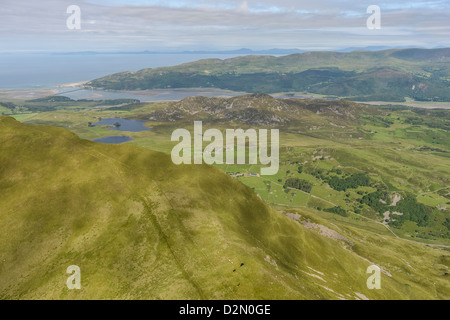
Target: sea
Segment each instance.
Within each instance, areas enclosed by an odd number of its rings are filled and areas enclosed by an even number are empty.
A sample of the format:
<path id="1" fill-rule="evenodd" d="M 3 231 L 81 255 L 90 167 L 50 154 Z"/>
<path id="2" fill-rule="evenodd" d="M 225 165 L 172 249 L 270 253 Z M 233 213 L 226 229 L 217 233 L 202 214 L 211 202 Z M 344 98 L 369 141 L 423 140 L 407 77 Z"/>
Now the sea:
<path id="1" fill-rule="evenodd" d="M 226 54 L 115 54 L 73 53 L 69 54 L 63 53 L 0 53 L 0 89 L 43 89 L 54 88 L 59 85 L 64 84 L 88 81 L 111 74 L 124 71 L 137 71 L 146 68 L 154 68 L 168 66 L 172 66 L 184 63 L 210 58 L 226 59 L 238 56 L 238 54 L 234 55 Z"/>
<path id="2" fill-rule="evenodd" d="M 85 99 L 96 100 L 125 99 L 136 99 L 142 102 L 175 101 L 191 96 L 218 97 L 231 97 L 241 95 L 246 93 L 210 88 L 178 89 L 163 89 L 125 92 L 121 91 L 87 90 L 80 86 L 76 87 L 61 87 L 61 85 L 78 83 L 92 80 L 115 73 L 126 71 L 137 71 L 147 68 L 153 68 L 173 66 L 203 59 L 227 59 L 237 57 L 243 54 L 231 54 L 209 53 L 205 54 L 181 53 L 162 54 L 150 53 L 107 53 L 0 53 L 0 90 L 33 90 L 48 89 L 57 90 L 56 94 L 68 97 L 75 100 Z M 31 92 L 28 96 L 32 97 L 36 94 Z"/>

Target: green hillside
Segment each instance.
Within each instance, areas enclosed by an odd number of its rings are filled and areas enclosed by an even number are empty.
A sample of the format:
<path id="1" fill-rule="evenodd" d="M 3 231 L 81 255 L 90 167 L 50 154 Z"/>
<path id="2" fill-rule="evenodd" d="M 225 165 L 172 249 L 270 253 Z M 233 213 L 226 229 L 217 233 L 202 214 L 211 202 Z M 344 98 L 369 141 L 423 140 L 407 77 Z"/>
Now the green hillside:
<path id="1" fill-rule="evenodd" d="M 307 208 L 327 212 L 331 210 L 351 217 L 355 215 L 386 227 L 398 236 L 416 241 L 450 246 L 450 191 L 448 186 L 450 143 L 448 132 L 450 125 L 450 110 L 431 110 L 393 106 L 381 106 L 377 108 L 343 100 L 333 101 L 310 99 L 276 99 L 263 93 L 231 98 L 216 98 L 190 97 L 177 102 L 145 103 L 97 109 L 95 104 L 104 105 L 104 101 L 72 101 L 62 104 L 57 110 L 31 113 L 27 108 L 35 109 L 33 102 L 23 102 L 23 108 L 11 107 L 15 118 L 26 123 L 59 126 L 74 132 L 82 138 L 91 140 L 111 136 L 111 130 L 106 126 L 91 125 L 103 118 L 124 118 L 144 121 L 149 130 L 138 132 L 122 132 L 133 139 L 127 143 L 170 154 L 176 143 L 171 142 L 171 133 L 178 128 L 187 128 L 192 130 L 193 121 L 202 120 L 205 128 L 218 128 L 223 131 L 229 128 L 280 128 L 280 166 L 278 174 L 268 177 L 249 177 L 245 175 L 260 172 L 260 165 L 216 165 L 222 170 L 253 189 L 269 204 L 286 206 L 292 208 Z M 313 186 L 304 190 L 291 186 L 305 185 L 302 180 Z M 45 104 L 39 108 L 46 111 Z"/>
<path id="2" fill-rule="evenodd" d="M 173 166 L 168 155 L 129 145 L 105 145 L 83 140 L 62 128 L 21 124 L 10 117 L 0 116 L 0 299 L 222 299 L 449 299 L 450 285 L 448 274 L 450 259 L 448 252 L 396 238 L 382 227 L 368 226 L 363 229 L 330 213 L 324 213 L 310 209 L 276 211 L 265 204 L 253 190 L 215 168 L 207 166 Z M 366 269 L 371 263 L 382 267 L 382 290 L 368 290 Z M 82 290 L 69 291 L 65 284 L 68 276 L 65 272 L 69 264 L 81 267 Z"/>
<path id="3" fill-rule="evenodd" d="M 145 69 L 135 72 L 129 71 L 111 75 L 89 82 L 86 87 L 119 90 L 134 90 L 180 88 L 216 88 L 253 93 L 309 93 L 348 98 L 357 101 L 387 101 L 400 102 L 405 101 L 405 97 L 421 101 L 450 101 L 449 89 L 450 85 L 450 48 L 442 49 L 400 49 L 371 52 L 367 51 L 356 51 L 348 53 L 328 52 L 310 52 L 279 57 L 265 56 L 245 56 L 223 60 L 217 59 L 207 59 L 172 67 Z"/>

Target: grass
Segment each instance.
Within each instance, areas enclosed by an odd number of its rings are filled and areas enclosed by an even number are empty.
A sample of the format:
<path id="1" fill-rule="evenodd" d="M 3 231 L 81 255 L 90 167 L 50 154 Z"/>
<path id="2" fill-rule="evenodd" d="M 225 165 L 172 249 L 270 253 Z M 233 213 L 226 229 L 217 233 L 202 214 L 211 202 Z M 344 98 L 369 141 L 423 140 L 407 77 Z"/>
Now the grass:
<path id="1" fill-rule="evenodd" d="M 420 195 L 429 191 L 430 182 L 437 189 L 444 187 L 446 183 L 441 179 L 448 174 L 448 158 L 441 156 L 448 149 L 445 131 L 441 129 L 407 124 L 403 123 L 412 111 L 396 110 L 384 115 L 382 119 L 388 119 L 392 124 L 387 126 L 375 117 L 362 115 L 362 125 L 358 125 L 342 122 L 344 128 L 337 127 L 331 131 L 325 126 L 324 117 L 309 113 L 302 114 L 304 124 L 281 129 L 281 166 L 277 175 L 264 178 L 270 180 L 273 188 L 272 193 L 266 190 L 261 178 L 240 178 L 241 182 L 253 188 L 269 203 L 323 209 L 338 205 L 353 212 L 358 209 L 365 215 L 381 221 L 382 217 L 366 207 L 359 208 L 359 195 L 355 193 L 365 188 L 350 192 L 347 198 L 345 192 L 337 192 L 306 172 L 297 174 L 297 167 L 301 164 L 311 169 L 331 170 L 338 167 L 348 173 L 368 172 L 372 180 L 386 185 L 390 192 L 411 192 L 418 195 L 418 201 L 432 207 L 445 205 L 448 201 L 445 197 L 438 195 Z M 112 135 L 111 130 L 103 127 L 88 128 L 87 123 L 95 121 L 99 118 L 118 117 L 145 119 L 147 114 L 155 110 L 162 110 L 169 104 L 165 103 L 153 103 L 130 111 L 97 110 L 87 109 L 82 111 L 64 110 L 24 116 L 20 114 L 15 117 L 27 123 L 58 125 L 75 132 L 81 137 L 89 140 Z M 117 133 L 131 136 L 133 140 L 126 143 L 170 154 L 175 143 L 170 142 L 170 135 L 174 128 L 180 127 L 191 128 L 193 123 L 174 123 L 146 122 L 151 131 L 133 133 L 123 132 Z M 297 192 L 285 193 L 281 187 L 288 176 L 304 179 L 314 184 L 311 198 Z M 216 165 L 225 172 L 243 172 L 260 173 L 260 166 L 238 165 Z M 437 152 L 435 141 L 440 141 L 441 153 Z M 439 239 L 432 237 L 438 243 L 448 243 L 447 239 Z M 314 122 L 319 129 L 312 131 L 308 129 Z M 224 130 L 227 126 L 223 124 L 213 125 Z M 351 138 L 348 132 L 354 132 Z M 323 155 L 326 159 L 320 160 Z"/>
<path id="2" fill-rule="evenodd" d="M 444 129 L 404 124 L 405 111 L 393 111 L 384 116 L 394 122 L 388 126 L 368 117 L 359 123 L 339 122 L 344 128 L 327 128 L 323 117 L 309 112 L 302 115 L 304 123 L 281 129 L 280 170 L 276 176 L 231 178 L 223 172 L 260 172 L 260 165 L 173 166 L 168 155 L 175 143 L 170 142 L 170 135 L 175 127 L 189 128 L 190 123 L 145 123 L 153 130 L 137 133 L 119 132 L 132 137 L 133 141 L 120 145 L 104 145 L 81 140 L 77 136 L 89 140 L 118 133 L 103 127 L 88 127 L 87 123 L 101 118 L 118 117 L 144 120 L 151 111 L 165 108 L 167 103 L 155 103 L 129 111 L 79 109 L 14 115 L 19 121 L 40 126 L 23 125 L 6 117 L 0 117 L 0 187 L 2 194 L 0 205 L 0 253 L 5 261 L 0 264 L 0 298 L 103 299 L 127 298 L 148 299 L 324 299 L 357 298 L 356 291 L 372 299 L 448 299 L 448 252 L 438 247 L 427 247 L 415 242 L 450 245 L 448 239 L 435 237 L 442 227 L 436 222 L 422 228 L 408 221 L 400 228 L 390 228 L 399 238 L 381 224 L 382 218 L 365 205 L 359 214 L 354 213 L 363 194 L 375 191 L 375 187 L 361 187 L 340 193 L 309 173 L 317 168 L 326 171 L 339 168 L 345 173 L 368 172 L 372 181 L 382 183 L 390 193 L 414 193 L 418 202 L 434 207 L 447 204 L 445 177 L 449 174 L 449 159 L 440 155 L 449 152 Z M 365 286 L 367 266 L 372 263 L 383 266 L 392 276 L 383 275 L 382 291 L 370 291 Z M 73 263 L 82 268 L 83 291 L 73 293 L 65 288 L 65 269 Z M 304 225 L 308 220 L 334 230 L 354 243 L 351 248 Z M 291 189 L 284 191 L 283 186 L 288 176 L 303 179 L 315 184 L 310 194 Z M 337 205 L 349 211 L 347 217 L 320 211 Z M 299 212 L 303 222 L 294 221 L 284 215 L 288 212 Z M 309 267 L 322 272 L 324 281 L 312 276 Z M 449 213 L 445 211 L 434 214 L 436 221 L 442 221 Z M 442 151 L 436 151 L 433 137 L 440 137 Z M 215 124 L 216 128 L 225 129 L 227 124 Z M 314 123 L 321 129 L 309 130 Z M 304 172 L 296 172 L 301 164 Z"/>
<path id="3" fill-rule="evenodd" d="M 61 128 L 23 125 L 9 118 L 0 117 L 2 200 L 0 204 L 0 250 L 2 257 L 0 268 L 0 297 L 4 299 L 261 299 L 356 299 L 360 293 L 372 299 L 448 299 L 448 280 L 441 269 L 448 267 L 449 257 L 447 253 L 402 240 L 380 231 L 365 222 L 358 222 L 358 228 L 352 225 L 353 221 L 305 208 L 298 211 L 302 218 L 333 229 L 353 243 L 351 248 L 338 241 L 287 217 L 263 203 L 252 190 L 211 166 L 174 166 L 164 154 L 133 146 L 102 145 L 82 140 Z M 390 275 L 382 275 L 382 290 L 369 290 L 366 286 L 366 268 L 373 263 L 380 265 Z M 65 286 L 65 269 L 72 264 L 80 265 L 82 275 L 82 290 L 70 292 Z M 311 272 L 322 272 L 321 279 L 311 276 Z M 361 229 L 361 223 L 369 227 Z"/>

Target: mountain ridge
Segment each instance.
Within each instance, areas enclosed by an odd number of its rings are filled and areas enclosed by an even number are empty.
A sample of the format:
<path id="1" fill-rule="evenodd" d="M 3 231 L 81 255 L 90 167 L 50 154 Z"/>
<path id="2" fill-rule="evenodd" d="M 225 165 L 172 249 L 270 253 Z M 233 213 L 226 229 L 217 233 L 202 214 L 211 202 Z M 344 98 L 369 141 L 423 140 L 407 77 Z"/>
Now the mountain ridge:
<path id="1" fill-rule="evenodd" d="M 378 51 L 330 52 L 307 52 L 278 57 L 268 56 L 242 56 L 224 60 L 216 59 L 205 59 L 176 66 L 142 70 L 134 72 L 126 71 L 90 81 L 86 84 L 87 88 L 115 90 L 135 90 L 181 88 L 216 88 L 253 93 L 303 92 L 341 97 L 345 97 L 351 100 L 362 101 L 373 100 L 401 102 L 406 97 L 421 101 L 450 101 L 449 85 L 450 73 L 450 47 L 439 49 L 394 49 Z M 380 78 L 380 72 L 384 71 L 384 75 Z"/>

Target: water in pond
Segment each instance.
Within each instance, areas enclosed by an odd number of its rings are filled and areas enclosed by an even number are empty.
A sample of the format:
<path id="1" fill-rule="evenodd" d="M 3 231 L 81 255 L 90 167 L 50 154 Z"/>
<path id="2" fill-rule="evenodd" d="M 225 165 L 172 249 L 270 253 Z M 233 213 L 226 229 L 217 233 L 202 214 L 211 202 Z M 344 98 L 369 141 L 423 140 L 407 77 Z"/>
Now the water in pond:
<path id="1" fill-rule="evenodd" d="M 131 139 L 133 138 L 126 136 L 108 136 L 110 137 L 106 137 L 93 140 L 95 142 L 110 144 L 118 144 L 133 140 Z"/>
<path id="2" fill-rule="evenodd" d="M 150 130 L 149 128 L 145 126 L 145 122 L 141 121 L 134 120 L 130 120 L 119 118 L 110 118 L 106 119 L 102 119 L 102 120 L 98 122 L 93 124 L 94 125 L 109 125 L 111 130 L 134 132 L 146 131 Z M 119 125 L 115 126 L 117 125 L 115 124 L 121 124 Z"/>

